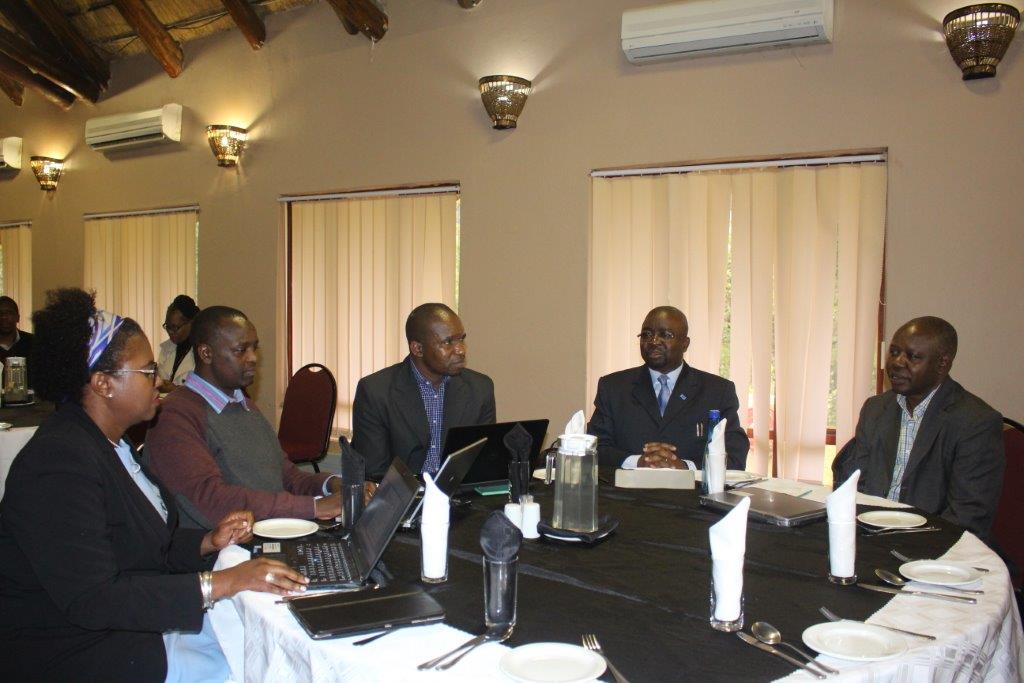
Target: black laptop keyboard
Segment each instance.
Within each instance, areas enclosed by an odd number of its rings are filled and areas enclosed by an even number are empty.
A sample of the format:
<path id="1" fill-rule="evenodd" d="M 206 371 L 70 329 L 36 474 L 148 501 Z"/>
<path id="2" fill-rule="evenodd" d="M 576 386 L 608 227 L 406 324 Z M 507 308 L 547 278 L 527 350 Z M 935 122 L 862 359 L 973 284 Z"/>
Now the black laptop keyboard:
<path id="1" fill-rule="evenodd" d="M 286 563 L 310 579 L 310 587 L 317 587 L 321 588 L 347 584 L 353 581 L 354 569 L 341 543 L 334 541 L 304 541 L 289 545 L 286 550 L 287 558 Z"/>

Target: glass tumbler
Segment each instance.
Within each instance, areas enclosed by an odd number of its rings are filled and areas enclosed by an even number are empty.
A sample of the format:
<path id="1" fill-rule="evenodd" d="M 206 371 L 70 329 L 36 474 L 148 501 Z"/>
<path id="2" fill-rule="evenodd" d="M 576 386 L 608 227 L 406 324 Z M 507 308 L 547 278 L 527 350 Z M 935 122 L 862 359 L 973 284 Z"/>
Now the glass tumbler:
<path id="1" fill-rule="evenodd" d="M 515 624 L 516 620 L 518 557 L 507 561 L 496 561 L 483 557 L 484 596 L 485 610 L 485 624 L 489 629 L 493 626 L 510 626 Z"/>

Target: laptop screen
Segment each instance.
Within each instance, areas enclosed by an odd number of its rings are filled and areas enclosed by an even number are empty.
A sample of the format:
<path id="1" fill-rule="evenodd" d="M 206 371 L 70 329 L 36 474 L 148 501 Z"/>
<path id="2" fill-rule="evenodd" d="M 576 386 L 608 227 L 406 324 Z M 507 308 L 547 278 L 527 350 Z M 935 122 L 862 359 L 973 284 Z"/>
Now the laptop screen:
<path id="1" fill-rule="evenodd" d="M 462 488 L 466 489 L 484 484 L 508 481 L 508 470 L 509 454 L 503 442 L 504 436 L 517 424 L 521 424 L 531 436 L 532 442 L 530 453 L 530 460 L 535 466 L 547 431 L 548 419 L 539 419 L 514 422 L 453 427 L 447 431 L 444 450 L 446 456 L 482 438 L 487 438 L 487 442 L 462 481 Z"/>
<path id="2" fill-rule="evenodd" d="M 367 566 L 358 566 L 358 572 L 365 578 L 380 558 L 418 491 L 419 481 L 399 458 L 395 458 L 370 501 L 353 529 L 353 542 L 358 551 L 356 555 L 358 563 L 367 562 Z"/>

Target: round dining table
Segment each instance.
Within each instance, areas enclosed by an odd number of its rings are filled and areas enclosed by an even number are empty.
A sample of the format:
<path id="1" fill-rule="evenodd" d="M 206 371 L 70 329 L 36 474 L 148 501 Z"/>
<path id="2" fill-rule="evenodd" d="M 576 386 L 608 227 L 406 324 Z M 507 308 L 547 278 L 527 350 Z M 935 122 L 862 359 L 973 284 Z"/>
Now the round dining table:
<path id="1" fill-rule="evenodd" d="M 542 539 L 525 541 L 519 553 L 517 621 L 513 635 L 504 645 L 491 643 L 478 648 L 446 672 L 419 672 L 415 667 L 483 631 L 483 590 L 479 534 L 487 515 L 503 506 L 508 496 L 475 497 L 452 511 L 449 541 L 449 576 L 444 584 L 420 584 L 419 534 L 399 531 L 382 558 L 392 580 L 422 585 L 446 610 L 446 624 L 404 628 L 365 646 L 354 646 L 357 636 L 315 642 L 299 627 L 286 606 L 270 595 L 246 592 L 216 606 L 211 616 L 238 680 L 389 681 L 422 680 L 507 681 L 500 664 L 508 649 L 540 641 L 579 644 L 582 634 L 596 634 L 606 655 L 629 681 L 731 681 L 814 680 L 790 664 L 709 626 L 710 557 L 707 529 L 723 515 L 700 505 L 696 491 L 620 489 L 608 484 L 610 473 L 601 471 L 605 481 L 599 486 L 599 514 L 619 521 L 614 533 L 594 545 Z M 1004 563 L 980 539 L 942 518 L 928 517 L 935 531 L 877 536 L 862 532 L 857 537 L 856 570 L 861 582 L 879 583 L 874 569 L 898 570 L 901 564 L 889 551 L 895 550 L 913 558 L 948 557 L 988 570 L 976 585 L 985 592 L 974 605 L 945 603 L 928 598 L 879 594 L 855 585 L 841 586 L 828 581 L 828 532 L 824 520 L 798 527 L 784 527 L 748 520 L 743 578 L 745 630 L 755 621 L 770 622 L 787 641 L 801 646 L 802 631 L 825 620 L 818 608 L 824 607 L 846 619 L 883 624 L 936 636 L 935 642 L 907 636 L 905 653 L 885 661 L 852 661 L 822 656 L 821 660 L 841 672 L 828 678 L 837 681 L 1020 681 L 1024 664 L 1020 619 Z M 771 479 L 761 485 L 779 490 L 811 489 L 819 500 L 827 494 L 826 488 Z M 552 488 L 535 481 L 533 487 L 544 517 L 550 517 Z M 235 546 L 221 553 L 221 567 L 248 558 L 248 553 Z"/>

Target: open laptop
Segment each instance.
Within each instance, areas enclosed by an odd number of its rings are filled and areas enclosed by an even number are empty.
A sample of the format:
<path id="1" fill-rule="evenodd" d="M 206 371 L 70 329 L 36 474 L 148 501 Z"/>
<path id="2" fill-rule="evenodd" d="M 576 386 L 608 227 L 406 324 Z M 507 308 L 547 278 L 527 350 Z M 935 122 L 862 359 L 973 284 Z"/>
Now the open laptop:
<path id="1" fill-rule="evenodd" d="M 443 494 L 450 496 L 457 492 L 464 478 L 474 463 L 479 453 L 487 442 L 487 438 L 481 438 L 447 457 L 434 477 L 434 481 Z M 409 529 L 418 525 L 420 515 L 423 505 L 423 487 L 421 487 L 410 513 L 406 516 L 401 525 L 403 529 Z"/>
<path id="2" fill-rule="evenodd" d="M 448 454 L 453 453 L 483 438 L 487 440 L 472 466 L 463 479 L 460 489 L 464 491 L 479 487 L 508 481 L 508 467 L 510 455 L 503 442 L 505 435 L 517 424 L 521 424 L 532 437 L 532 444 L 529 456 L 531 467 L 536 464 L 549 422 L 546 418 L 513 422 L 451 427 L 447 432 L 443 453 Z"/>
<path id="3" fill-rule="evenodd" d="M 253 554 L 281 560 L 310 579 L 309 589 L 358 588 L 365 584 L 413 501 L 419 488 L 419 481 L 403 462 L 395 458 L 376 491 L 349 535 L 342 537 L 315 537 L 303 540 L 267 541 L 253 547 Z"/>
<path id="4" fill-rule="evenodd" d="M 826 506 L 822 503 L 782 493 L 755 488 L 744 489 L 704 495 L 699 498 L 701 504 L 710 508 L 728 512 L 745 498 L 750 498 L 749 518 L 780 526 L 799 526 L 813 522 L 826 516 Z"/>

